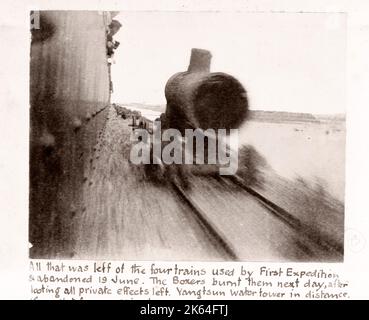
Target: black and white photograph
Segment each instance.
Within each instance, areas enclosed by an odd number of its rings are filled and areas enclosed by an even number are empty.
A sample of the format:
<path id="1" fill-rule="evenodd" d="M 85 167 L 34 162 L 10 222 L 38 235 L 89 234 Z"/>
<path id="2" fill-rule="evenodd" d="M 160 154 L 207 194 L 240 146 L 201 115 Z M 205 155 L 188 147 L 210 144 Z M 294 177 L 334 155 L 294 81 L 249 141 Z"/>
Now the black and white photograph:
<path id="1" fill-rule="evenodd" d="M 346 14 L 341 12 L 317 12 L 143 11 L 31 10 L 30 48 L 29 217 L 29 257 L 36 259 L 201 261 L 344 262 L 346 103 Z"/>

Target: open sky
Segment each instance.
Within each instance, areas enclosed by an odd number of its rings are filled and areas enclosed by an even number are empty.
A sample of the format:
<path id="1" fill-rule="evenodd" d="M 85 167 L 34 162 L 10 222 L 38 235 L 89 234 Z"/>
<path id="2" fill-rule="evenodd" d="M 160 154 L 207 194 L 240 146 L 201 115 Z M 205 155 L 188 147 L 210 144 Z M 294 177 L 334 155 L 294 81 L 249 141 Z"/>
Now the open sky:
<path id="1" fill-rule="evenodd" d="M 123 25 L 120 31 L 115 35 L 115 39 L 121 43 L 115 54 L 116 63 L 112 68 L 114 90 L 112 102 L 133 102 L 151 104 L 165 104 L 164 87 L 169 77 L 177 72 L 187 70 L 191 48 L 201 48 L 210 50 L 213 56 L 211 70 L 226 72 L 238 78 L 248 91 L 251 109 L 317 113 L 324 114 L 345 112 L 345 86 L 346 14 L 309 13 L 255 13 L 233 12 L 158 12 L 126 11 L 115 17 Z"/>

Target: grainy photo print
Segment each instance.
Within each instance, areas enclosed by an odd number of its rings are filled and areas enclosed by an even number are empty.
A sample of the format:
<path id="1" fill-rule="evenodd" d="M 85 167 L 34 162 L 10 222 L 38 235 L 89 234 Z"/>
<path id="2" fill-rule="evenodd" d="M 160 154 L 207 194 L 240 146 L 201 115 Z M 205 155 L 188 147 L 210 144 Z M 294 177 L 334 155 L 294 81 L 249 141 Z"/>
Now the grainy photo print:
<path id="1" fill-rule="evenodd" d="M 344 255 L 345 113 L 346 15 L 341 13 L 148 11 L 31 11 L 30 96 L 29 252 L 30 258 L 189 261 L 343 262 Z"/>

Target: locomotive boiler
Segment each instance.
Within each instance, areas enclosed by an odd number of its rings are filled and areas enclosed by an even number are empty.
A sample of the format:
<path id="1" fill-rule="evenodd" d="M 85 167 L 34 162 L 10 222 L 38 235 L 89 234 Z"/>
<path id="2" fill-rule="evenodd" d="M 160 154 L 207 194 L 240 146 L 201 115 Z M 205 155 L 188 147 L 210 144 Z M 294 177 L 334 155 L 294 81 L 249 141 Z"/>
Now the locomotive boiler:
<path id="1" fill-rule="evenodd" d="M 184 129 L 193 129 L 200 128 L 204 130 L 211 129 L 236 129 L 244 122 L 248 114 L 248 100 L 246 90 L 239 81 L 232 76 L 228 74 L 220 72 L 210 72 L 210 67 L 212 55 L 208 50 L 193 48 L 191 54 L 190 63 L 187 71 L 178 73 L 172 76 L 168 81 L 165 88 L 165 93 L 167 104 L 164 119 L 163 127 L 174 128 L 180 130 L 183 135 Z"/>

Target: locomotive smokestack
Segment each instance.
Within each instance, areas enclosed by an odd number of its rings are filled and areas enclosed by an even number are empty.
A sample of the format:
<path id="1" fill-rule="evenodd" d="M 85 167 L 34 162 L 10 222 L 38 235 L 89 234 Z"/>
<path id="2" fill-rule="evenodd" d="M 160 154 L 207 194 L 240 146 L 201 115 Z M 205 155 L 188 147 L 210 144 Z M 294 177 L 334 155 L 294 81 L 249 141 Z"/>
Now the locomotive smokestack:
<path id="1" fill-rule="evenodd" d="M 195 48 L 191 49 L 191 54 L 190 63 L 188 68 L 188 72 L 210 72 L 211 59 L 212 57 L 211 52 L 207 50 Z"/>

